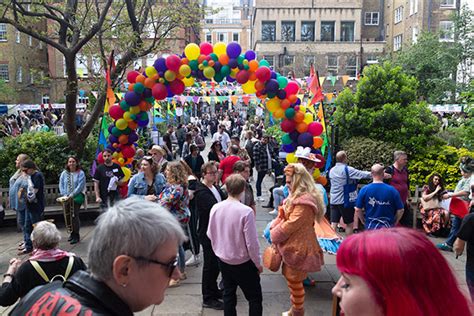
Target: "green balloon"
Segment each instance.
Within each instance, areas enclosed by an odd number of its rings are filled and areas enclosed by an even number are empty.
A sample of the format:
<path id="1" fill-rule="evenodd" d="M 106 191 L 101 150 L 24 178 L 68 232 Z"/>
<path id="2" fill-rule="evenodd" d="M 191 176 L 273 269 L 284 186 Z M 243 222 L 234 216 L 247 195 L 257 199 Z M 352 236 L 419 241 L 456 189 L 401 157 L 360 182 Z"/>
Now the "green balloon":
<path id="1" fill-rule="evenodd" d="M 125 112 L 129 110 L 130 106 L 128 104 L 125 100 L 122 100 L 120 103 L 120 107 L 121 107 L 124 112 L 125 110 Z"/>
<path id="2" fill-rule="evenodd" d="M 237 61 L 239 65 L 242 64 L 243 64 L 244 59 L 245 61 L 245 57 L 244 55 L 240 55 L 237 57 Z"/>
<path id="3" fill-rule="evenodd" d="M 211 60 L 218 61 L 218 57 L 215 53 L 211 53 L 209 56 L 213 59 Z"/>
<path id="4" fill-rule="evenodd" d="M 288 135 L 290 134 L 284 134 L 281 139 L 283 144 L 291 144 L 292 142 L 292 140 L 290 136 Z"/>
<path id="5" fill-rule="evenodd" d="M 283 76 L 279 76 L 277 79 L 279 86 L 280 89 L 284 89 L 287 85 L 288 84 L 288 80 L 287 78 Z"/>
<path id="6" fill-rule="evenodd" d="M 190 66 L 192 70 L 198 70 L 198 68 L 199 64 L 197 60 L 192 60 L 190 61 L 189 62 L 189 66 Z"/>
<path id="7" fill-rule="evenodd" d="M 139 83 L 135 83 L 133 87 L 134 92 L 138 94 L 142 94 L 145 88 L 145 87 L 142 83 L 138 82 Z"/>
<path id="8" fill-rule="evenodd" d="M 293 108 L 289 108 L 285 110 L 285 114 L 286 118 L 291 119 L 296 115 L 294 114 L 296 114 L 294 109 Z"/>
<path id="9" fill-rule="evenodd" d="M 259 66 L 263 66 L 270 67 L 270 64 L 264 59 L 262 59 L 261 61 L 260 59 Z"/>
<path id="10" fill-rule="evenodd" d="M 117 128 L 118 127 L 113 127 L 111 133 L 116 137 L 120 137 L 118 136 L 122 135 L 122 131 Z"/>
<path id="11" fill-rule="evenodd" d="M 225 65 L 223 67 L 222 65 L 220 72 L 223 77 L 225 77 L 229 75 L 231 71 L 229 66 Z"/>
<path id="12" fill-rule="evenodd" d="M 223 75 L 219 73 L 216 73 L 213 79 L 217 82 L 219 82 L 223 81 L 224 77 L 225 76 L 221 76 Z"/>
<path id="13" fill-rule="evenodd" d="M 268 98 L 271 99 L 275 97 L 276 95 L 276 93 L 268 93 Z"/>
<path id="14" fill-rule="evenodd" d="M 131 129 L 128 127 L 126 127 L 123 131 L 122 129 L 122 134 L 127 135 L 129 135 L 131 133 Z"/>
<path id="15" fill-rule="evenodd" d="M 154 97 L 150 97 L 145 99 L 148 103 L 153 104 L 155 100 Z"/>

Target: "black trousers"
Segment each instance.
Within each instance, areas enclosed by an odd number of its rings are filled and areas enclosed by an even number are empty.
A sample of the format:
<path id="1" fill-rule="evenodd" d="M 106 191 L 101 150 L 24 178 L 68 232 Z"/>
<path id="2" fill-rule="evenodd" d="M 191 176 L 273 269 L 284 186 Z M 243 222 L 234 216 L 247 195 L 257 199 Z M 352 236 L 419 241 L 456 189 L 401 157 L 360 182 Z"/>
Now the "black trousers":
<path id="1" fill-rule="evenodd" d="M 408 204 L 404 204 L 404 212 L 400 220 L 400 225 L 404 226 L 405 227 L 412 228 L 413 226 L 413 214 L 411 208 Z"/>
<path id="2" fill-rule="evenodd" d="M 256 187 L 257 193 L 257 197 L 260 197 L 262 194 L 262 183 L 265 176 L 267 172 L 268 171 L 258 171 L 257 174 Z"/>
<path id="3" fill-rule="evenodd" d="M 239 286 L 243 292 L 245 297 L 249 303 L 249 316 L 260 316 L 263 314 L 262 297 L 262 293 L 260 281 L 260 276 L 257 268 L 251 260 L 239 265 L 230 265 L 219 260 L 219 265 L 222 274 L 224 285 L 224 292 L 223 296 L 224 306 L 224 316 L 236 316 L 237 314 L 236 310 L 237 298 L 236 294 L 237 286 Z"/>
<path id="4" fill-rule="evenodd" d="M 220 272 L 218 263 L 218 259 L 213 250 L 211 244 L 210 240 L 207 238 L 201 238 L 200 241 L 202 245 L 203 251 L 203 261 L 202 284 L 202 288 L 203 302 L 207 302 L 213 299 L 219 299 L 222 297 L 217 285 L 217 279 Z"/>

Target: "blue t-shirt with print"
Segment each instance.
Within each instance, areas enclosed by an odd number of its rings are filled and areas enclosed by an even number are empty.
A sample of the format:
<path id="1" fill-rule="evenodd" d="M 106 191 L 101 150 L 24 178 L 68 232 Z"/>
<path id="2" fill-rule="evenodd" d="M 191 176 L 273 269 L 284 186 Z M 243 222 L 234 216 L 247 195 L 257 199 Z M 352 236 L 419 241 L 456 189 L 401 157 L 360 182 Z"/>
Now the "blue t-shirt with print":
<path id="1" fill-rule="evenodd" d="M 384 183 L 372 183 L 365 186 L 360 190 L 356 203 L 356 208 L 365 209 L 366 230 L 390 227 L 393 227 L 395 223 L 395 219 L 396 211 L 404 208 L 403 203 L 397 190 L 393 187 Z"/>

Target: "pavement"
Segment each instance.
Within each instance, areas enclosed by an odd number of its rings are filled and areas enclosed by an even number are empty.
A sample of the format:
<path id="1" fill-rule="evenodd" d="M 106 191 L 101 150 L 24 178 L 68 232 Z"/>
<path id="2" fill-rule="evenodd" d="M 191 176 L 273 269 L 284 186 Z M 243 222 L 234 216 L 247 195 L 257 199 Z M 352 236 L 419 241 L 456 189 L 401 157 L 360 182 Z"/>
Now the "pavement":
<path id="1" fill-rule="evenodd" d="M 168 289 L 163 303 L 158 306 L 152 306 L 135 315 L 197 316 L 201 315 L 208 316 L 223 315 L 223 311 L 202 308 L 201 285 L 202 263 L 199 267 L 186 267 L 187 279 L 183 281 L 179 287 Z M 306 287 L 305 309 L 307 315 L 318 315 L 323 316 L 332 315 L 332 305 L 333 297 L 331 293 L 331 289 L 339 278 L 340 274 L 337 269 L 334 255 L 324 254 L 325 264 L 320 272 L 310 274 L 316 281 L 316 287 Z M 289 292 L 285 280 L 280 272 L 275 273 L 265 269 L 261 276 L 261 282 L 263 294 L 263 315 L 279 315 L 290 308 Z M 81 242 L 75 245 L 70 245 L 67 241 L 67 233 L 62 219 L 56 215 L 55 221 L 62 234 L 63 238 L 59 248 L 76 253 L 88 264 L 87 249 L 94 227 L 94 217 L 89 214 L 84 214 L 81 227 Z M 22 234 L 17 232 L 16 227 L 10 226 L 0 227 L 0 271 L 6 272 L 10 258 L 16 257 L 17 245 L 22 239 Z M 261 253 L 267 247 L 267 241 L 261 236 L 265 227 L 274 217 L 268 214 L 269 209 L 261 207 L 268 202 L 269 196 L 268 189 L 272 186 L 273 182 L 271 178 L 266 176 L 263 183 L 263 196 L 266 202 L 257 202 L 257 227 L 260 237 Z M 465 280 L 465 255 L 456 259 L 453 253 L 442 252 L 452 268 L 462 288 L 467 292 L 467 288 Z M 239 289 L 238 296 L 237 315 L 248 315 L 248 304 Z M 12 307 L 0 308 L 0 315 L 7 315 Z M 434 243 L 442 243 L 443 239 L 431 238 Z M 28 256 L 24 256 L 20 259 L 27 260 Z M 187 258 L 191 254 L 187 252 Z"/>

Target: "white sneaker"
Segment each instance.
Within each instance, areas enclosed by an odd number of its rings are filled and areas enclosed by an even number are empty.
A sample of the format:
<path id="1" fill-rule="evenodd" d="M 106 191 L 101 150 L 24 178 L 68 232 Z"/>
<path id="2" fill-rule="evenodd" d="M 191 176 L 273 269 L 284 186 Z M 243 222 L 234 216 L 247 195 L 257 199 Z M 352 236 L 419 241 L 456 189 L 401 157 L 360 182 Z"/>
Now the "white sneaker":
<path id="1" fill-rule="evenodd" d="M 271 215 L 277 215 L 278 214 L 278 210 L 274 209 L 268 213 Z"/>
<path id="2" fill-rule="evenodd" d="M 186 261 L 185 265 L 188 266 L 198 266 L 201 262 L 199 255 L 193 255 Z"/>
<path id="3" fill-rule="evenodd" d="M 259 196 L 259 197 L 256 198 L 256 200 L 260 202 L 264 202 L 266 200 L 264 198 Z"/>

